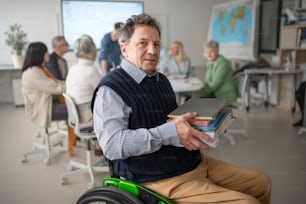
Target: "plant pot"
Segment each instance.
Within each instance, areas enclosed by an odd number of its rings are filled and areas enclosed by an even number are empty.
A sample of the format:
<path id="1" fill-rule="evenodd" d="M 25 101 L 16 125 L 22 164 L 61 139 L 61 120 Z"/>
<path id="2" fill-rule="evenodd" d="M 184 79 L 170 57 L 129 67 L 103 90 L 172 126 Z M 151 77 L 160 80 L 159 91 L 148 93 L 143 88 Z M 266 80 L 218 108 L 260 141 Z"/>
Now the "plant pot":
<path id="1" fill-rule="evenodd" d="M 20 55 L 13 54 L 12 57 L 12 59 L 14 67 L 15 68 L 21 69 L 23 65 L 24 61 L 24 56 Z"/>

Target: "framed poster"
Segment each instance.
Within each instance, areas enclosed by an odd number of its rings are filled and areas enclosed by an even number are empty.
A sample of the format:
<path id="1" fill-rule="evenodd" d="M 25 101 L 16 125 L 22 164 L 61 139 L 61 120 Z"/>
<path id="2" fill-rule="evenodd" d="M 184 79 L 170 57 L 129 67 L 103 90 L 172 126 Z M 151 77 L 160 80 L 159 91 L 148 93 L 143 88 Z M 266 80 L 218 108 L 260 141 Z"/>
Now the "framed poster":
<path id="1" fill-rule="evenodd" d="M 258 7 L 259 5 L 257 0 L 237 0 L 215 6 L 213 9 L 210 22 L 210 27 L 208 36 L 208 40 L 214 40 L 218 42 L 220 46 L 220 54 L 224 55 L 225 57 L 230 59 L 247 60 L 255 60 L 257 52 L 256 39 L 257 24 L 258 22 Z"/>

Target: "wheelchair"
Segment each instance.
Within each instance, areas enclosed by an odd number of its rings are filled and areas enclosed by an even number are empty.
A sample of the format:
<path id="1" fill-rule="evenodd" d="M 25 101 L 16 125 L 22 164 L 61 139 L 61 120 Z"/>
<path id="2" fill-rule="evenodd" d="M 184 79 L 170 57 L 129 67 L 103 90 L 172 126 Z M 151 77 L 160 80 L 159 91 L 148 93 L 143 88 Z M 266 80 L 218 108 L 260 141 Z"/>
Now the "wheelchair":
<path id="1" fill-rule="evenodd" d="M 151 190 L 137 183 L 121 179 L 113 175 L 112 167 L 112 163 L 113 162 L 109 161 L 109 169 L 111 177 L 107 177 L 102 180 L 102 186 L 95 187 L 85 192 L 78 200 L 76 204 L 91 204 L 96 203 L 117 204 L 174 204 L 174 202 Z"/>

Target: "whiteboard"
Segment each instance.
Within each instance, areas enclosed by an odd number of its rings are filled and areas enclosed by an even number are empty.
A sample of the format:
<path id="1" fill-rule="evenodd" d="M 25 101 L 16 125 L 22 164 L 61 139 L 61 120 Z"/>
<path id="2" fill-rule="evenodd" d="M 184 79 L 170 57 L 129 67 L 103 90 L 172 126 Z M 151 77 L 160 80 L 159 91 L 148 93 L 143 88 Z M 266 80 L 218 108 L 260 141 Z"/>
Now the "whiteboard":
<path id="1" fill-rule="evenodd" d="M 220 53 L 227 58 L 231 59 L 246 60 L 254 60 L 256 57 L 257 47 L 256 38 L 258 12 L 258 8 L 259 4 L 258 0 L 237 0 L 217 5 L 213 7 L 210 22 L 210 27 L 208 35 L 208 40 L 214 40 L 219 42 L 220 48 Z"/>
<path id="2" fill-rule="evenodd" d="M 143 2 L 139 2 L 135 1 L 131 2 L 109 1 L 85 0 L 62 0 L 62 16 L 61 14 L 63 36 L 64 35 L 69 44 L 69 49 L 73 49 L 74 43 L 81 35 L 85 34 L 90 35 L 93 39 L 98 49 L 100 48 L 100 42 L 103 36 L 107 33 L 113 31 L 115 22 L 121 22 L 125 23 L 127 19 L 133 15 L 137 15 L 143 13 Z"/>

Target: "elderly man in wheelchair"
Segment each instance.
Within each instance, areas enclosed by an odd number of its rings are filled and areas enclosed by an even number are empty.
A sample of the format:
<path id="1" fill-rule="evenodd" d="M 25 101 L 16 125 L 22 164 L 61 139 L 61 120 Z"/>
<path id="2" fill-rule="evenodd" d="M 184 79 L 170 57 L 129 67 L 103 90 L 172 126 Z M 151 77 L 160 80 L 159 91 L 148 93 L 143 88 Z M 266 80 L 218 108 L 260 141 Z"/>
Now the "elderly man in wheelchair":
<path id="1" fill-rule="evenodd" d="M 207 203 L 270 203 L 271 186 L 269 177 L 258 171 L 229 164 L 225 162 L 208 157 L 201 153 L 201 149 L 208 150 L 208 146 L 200 140 L 212 141 L 209 136 L 191 127 L 187 121 L 195 117 L 197 113 L 186 113 L 167 123 L 167 114 L 177 108 L 177 104 L 175 94 L 167 78 L 156 69 L 159 60 L 161 31 L 158 22 L 148 14 L 141 14 L 129 18 L 121 29 L 119 35 L 119 41 L 123 58 L 119 68 L 109 73 L 101 80 L 94 93 L 92 105 L 95 132 L 105 155 L 110 161 L 114 174 L 117 178 L 106 178 L 103 182 L 103 186 L 94 188 L 82 195 L 78 202 L 79 204 L 101 201 L 108 203 Z"/>

